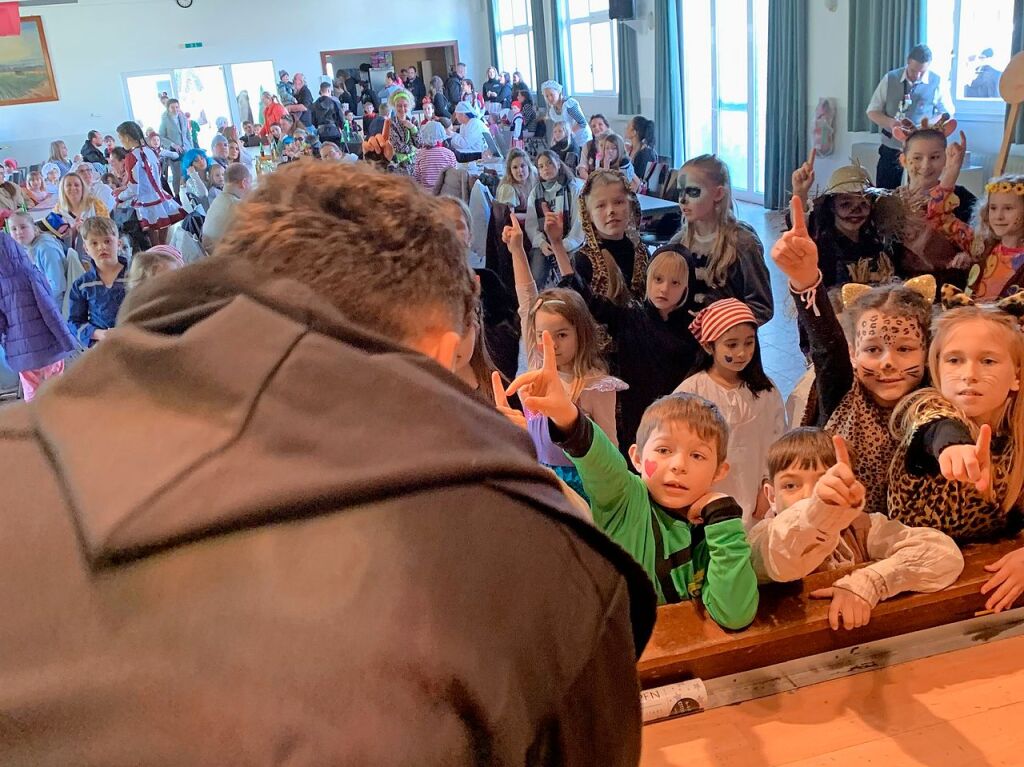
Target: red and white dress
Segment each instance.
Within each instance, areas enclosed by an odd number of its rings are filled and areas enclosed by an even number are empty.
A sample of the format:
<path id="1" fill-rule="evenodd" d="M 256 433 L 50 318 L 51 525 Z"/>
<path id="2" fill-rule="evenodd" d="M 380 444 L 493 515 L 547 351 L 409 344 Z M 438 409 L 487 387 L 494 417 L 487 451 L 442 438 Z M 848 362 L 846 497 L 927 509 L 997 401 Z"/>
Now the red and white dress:
<path id="1" fill-rule="evenodd" d="M 185 218 L 185 213 L 179 204 L 161 188 L 159 181 L 159 159 L 155 152 L 148 147 L 135 147 L 125 160 L 126 189 L 118 196 L 118 201 L 130 203 L 137 212 L 140 223 L 144 230 L 165 228 Z"/>

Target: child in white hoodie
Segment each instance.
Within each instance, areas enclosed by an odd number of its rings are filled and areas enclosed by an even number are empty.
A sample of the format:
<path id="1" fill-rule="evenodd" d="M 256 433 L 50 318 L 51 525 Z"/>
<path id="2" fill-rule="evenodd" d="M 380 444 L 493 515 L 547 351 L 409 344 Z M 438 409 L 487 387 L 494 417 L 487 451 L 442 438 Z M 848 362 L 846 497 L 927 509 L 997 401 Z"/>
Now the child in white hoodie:
<path id="1" fill-rule="evenodd" d="M 871 610 L 881 601 L 905 591 L 934 592 L 953 584 L 963 569 L 964 561 L 953 539 L 931 528 L 909 527 L 878 513 L 864 513 L 865 488 L 855 477 L 845 442 L 817 428 L 798 428 L 786 434 L 772 445 L 768 454 L 769 477 L 763 488 L 771 509 L 748 533 L 755 571 L 760 582 L 798 580 L 814 572 L 867 563 L 837 580 L 830 588 L 816 590 L 809 596 L 832 599 L 829 616 L 833 630 L 858 628 L 869 623 Z"/>

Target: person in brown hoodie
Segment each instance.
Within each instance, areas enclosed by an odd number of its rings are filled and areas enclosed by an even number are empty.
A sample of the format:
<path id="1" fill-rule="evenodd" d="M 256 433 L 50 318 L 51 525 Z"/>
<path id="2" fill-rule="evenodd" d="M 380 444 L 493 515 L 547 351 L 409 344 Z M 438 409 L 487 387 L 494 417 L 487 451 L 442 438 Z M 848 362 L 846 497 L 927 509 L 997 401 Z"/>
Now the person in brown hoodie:
<path id="1" fill-rule="evenodd" d="M 477 297 L 460 242 L 415 182 L 353 165 L 297 162 L 263 179 L 209 260 L 153 278 L 129 294 L 117 330 L 29 403 L 0 410 L 0 463 L 4 468 L 0 550 L 0 764 L 32 767 L 135 765 L 636 765 L 640 747 L 640 712 L 635 664 L 655 620 L 652 586 L 632 558 L 572 512 L 552 478 L 537 465 L 527 434 L 471 395 L 450 371 L 455 347 Z"/>

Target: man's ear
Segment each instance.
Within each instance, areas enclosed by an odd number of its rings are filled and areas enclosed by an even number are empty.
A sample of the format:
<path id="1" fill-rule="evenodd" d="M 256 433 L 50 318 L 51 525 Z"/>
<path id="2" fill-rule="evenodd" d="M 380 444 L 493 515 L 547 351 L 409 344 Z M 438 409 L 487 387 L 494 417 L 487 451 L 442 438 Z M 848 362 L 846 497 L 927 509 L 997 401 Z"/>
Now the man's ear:
<path id="1" fill-rule="evenodd" d="M 433 359 L 449 372 L 454 372 L 454 368 L 457 351 L 461 338 L 455 331 L 442 331 L 440 332 L 430 332 L 410 343 L 410 346 L 424 355 Z"/>
<path id="2" fill-rule="evenodd" d="M 766 481 L 763 485 L 762 491 L 769 504 L 770 507 L 774 512 L 776 503 L 775 491 L 773 483 Z"/>
<path id="3" fill-rule="evenodd" d="M 629 447 L 628 453 L 629 457 L 635 469 L 643 477 L 643 472 L 641 466 L 641 455 L 637 444 L 634 444 Z"/>
<path id="4" fill-rule="evenodd" d="M 729 462 L 723 461 L 719 466 L 713 479 L 713 482 L 718 482 L 724 479 L 728 474 L 730 469 Z"/>

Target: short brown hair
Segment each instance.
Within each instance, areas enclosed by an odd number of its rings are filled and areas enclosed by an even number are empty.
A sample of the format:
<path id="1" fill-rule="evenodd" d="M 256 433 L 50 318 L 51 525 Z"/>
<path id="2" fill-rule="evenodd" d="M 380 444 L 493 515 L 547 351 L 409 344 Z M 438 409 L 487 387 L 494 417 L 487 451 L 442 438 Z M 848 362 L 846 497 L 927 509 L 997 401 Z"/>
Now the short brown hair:
<path id="1" fill-rule="evenodd" d="M 95 216 L 86 219 L 82 224 L 79 231 L 83 240 L 88 239 L 94 232 L 104 236 L 118 237 L 118 229 L 116 224 L 108 217 Z"/>
<path id="2" fill-rule="evenodd" d="M 435 330 L 463 332 L 476 306 L 476 284 L 466 263 L 464 246 L 431 195 L 424 192 L 411 178 L 379 172 L 366 164 L 302 161 L 290 163 L 265 178 L 237 208 L 232 226 L 216 248 L 217 255 L 247 259 L 266 271 L 302 282 L 324 296 L 353 321 L 394 340 L 406 341 Z"/>
<path id="3" fill-rule="evenodd" d="M 831 435 L 822 429 L 814 427 L 801 427 L 792 430 L 777 440 L 770 446 L 767 457 L 768 473 L 768 481 L 774 481 L 776 475 L 797 464 L 800 470 L 810 470 L 818 467 L 829 468 L 837 462 Z"/>
<path id="4" fill-rule="evenodd" d="M 646 442 L 655 430 L 670 422 L 682 422 L 695 432 L 699 437 L 715 445 L 719 466 L 725 459 L 728 451 L 729 429 L 727 422 L 716 405 L 698 395 L 680 392 L 661 397 L 648 407 L 643 414 L 636 438 L 637 447 L 642 450 Z"/>

